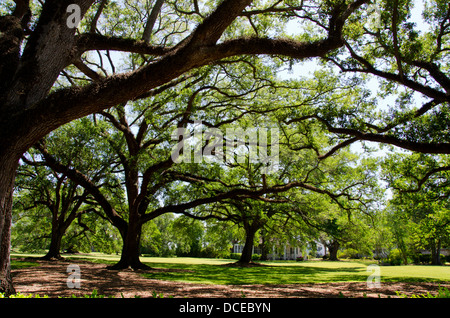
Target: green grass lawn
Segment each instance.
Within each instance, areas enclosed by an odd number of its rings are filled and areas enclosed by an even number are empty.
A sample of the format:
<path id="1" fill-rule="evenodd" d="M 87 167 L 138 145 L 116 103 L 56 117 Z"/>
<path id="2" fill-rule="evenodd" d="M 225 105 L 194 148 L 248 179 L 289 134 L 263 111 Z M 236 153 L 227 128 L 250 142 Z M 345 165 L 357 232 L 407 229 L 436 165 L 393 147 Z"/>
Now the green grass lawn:
<path id="1" fill-rule="evenodd" d="M 161 262 L 156 261 L 147 261 L 147 264 L 155 268 L 170 269 L 174 271 L 157 271 L 143 274 L 147 278 L 210 284 L 284 284 L 311 283 L 346 282 L 365 282 L 372 272 L 367 272 L 367 262 L 347 261 L 315 261 L 296 263 L 291 262 L 277 263 L 264 262 L 265 266 L 247 267 L 236 267 L 222 266 L 229 261 L 218 260 L 216 265 L 212 263 L 206 264 L 198 261 L 192 264 L 189 260 L 182 260 Z M 380 268 L 381 282 L 450 282 L 450 266 L 410 266 L 385 266 Z"/>
<path id="2" fill-rule="evenodd" d="M 11 268 L 14 269 L 29 268 L 27 267 L 39 266 L 39 264 L 35 262 L 31 261 L 17 260 L 13 258 L 11 261 Z"/>
<path id="3" fill-rule="evenodd" d="M 146 277 L 153 279 L 210 284 L 289 284 L 312 283 L 347 282 L 365 282 L 371 273 L 367 271 L 367 265 L 375 263 L 372 261 L 361 261 L 357 260 L 347 261 L 317 261 L 295 262 L 291 261 L 261 262 L 265 266 L 245 267 L 233 267 L 225 265 L 234 261 L 229 259 L 176 258 L 141 257 L 141 261 L 156 269 L 142 274 Z M 380 266 L 381 282 L 450 282 L 450 266 L 406 265 L 408 266 Z M 70 255 L 70 259 L 79 259 L 108 264 L 112 264 L 118 261 L 119 256 L 94 253 L 89 254 Z M 13 259 L 13 268 L 27 266 Z M 32 255 L 13 254 L 13 257 L 28 257 Z M 69 255 L 64 257 L 69 258 Z"/>

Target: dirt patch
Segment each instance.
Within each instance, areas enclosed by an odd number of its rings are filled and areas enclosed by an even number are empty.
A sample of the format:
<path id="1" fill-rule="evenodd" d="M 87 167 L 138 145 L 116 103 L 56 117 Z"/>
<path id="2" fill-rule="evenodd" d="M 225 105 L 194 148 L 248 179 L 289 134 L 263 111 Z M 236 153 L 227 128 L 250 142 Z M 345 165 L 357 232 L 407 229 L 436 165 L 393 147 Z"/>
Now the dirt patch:
<path id="1" fill-rule="evenodd" d="M 75 262 L 60 261 L 56 262 L 39 260 L 39 266 L 12 270 L 13 280 L 17 292 L 45 295 L 52 297 L 91 294 L 95 288 L 99 294 L 110 296 L 127 298 L 136 296 L 145 297 L 151 297 L 155 294 L 162 294 L 166 297 L 172 296 L 176 298 L 180 297 L 237 298 L 243 297 L 256 298 L 285 298 L 298 297 L 302 298 L 345 297 L 396 297 L 396 290 L 408 295 L 413 294 L 436 293 L 439 287 L 439 283 L 382 283 L 380 288 L 369 289 L 364 282 L 329 283 L 323 284 L 294 284 L 272 285 L 217 285 L 186 283 L 148 279 L 139 274 L 145 271 L 124 270 L 120 271 L 108 270 L 105 265 L 79 261 Z M 72 289 L 67 287 L 67 279 L 70 273 L 67 273 L 67 266 L 76 264 L 80 267 L 81 279 L 81 287 Z M 441 284 L 441 286 L 450 288 L 450 283 Z"/>

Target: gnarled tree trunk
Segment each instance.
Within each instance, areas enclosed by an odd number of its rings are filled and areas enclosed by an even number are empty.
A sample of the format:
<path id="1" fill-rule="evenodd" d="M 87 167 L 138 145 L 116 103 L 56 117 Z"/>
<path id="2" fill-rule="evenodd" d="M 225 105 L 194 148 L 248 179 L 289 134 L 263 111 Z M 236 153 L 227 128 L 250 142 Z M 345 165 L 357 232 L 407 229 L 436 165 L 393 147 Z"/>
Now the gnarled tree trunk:
<path id="1" fill-rule="evenodd" d="M 254 243 L 254 239 L 256 234 L 260 227 L 259 223 L 255 220 L 252 224 L 244 222 L 244 226 L 246 234 L 246 238 L 243 250 L 240 258 L 238 262 L 239 264 L 246 265 L 251 263 L 252 259 Z"/>
<path id="2" fill-rule="evenodd" d="M 327 247 L 328 247 L 330 254 L 330 258 L 328 259 L 332 261 L 336 261 L 338 260 L 337 253 L 339 249 L 340 244 L 339 243 L 337 240 L 333 240 L 333 241 L 329 243 Z"/>
<path id="3" fill-rule="evenodd" d="M 12 282 L 11 274 L 10 253 L 11 243 L 10 239 L 12 215 L 12 206 L 14 183 L 18 162 L 17 153 L 16 156 L 4 149 L 1 149 L 1 143 L 0 146 L 0 292 L 9 295 L 15 292 Z"/>
<path id="4" fill-rule="evenodd" d="M 122 234 L 123 244 L 122 250 L 121 257 L 118 263 L 107 268 L 112 269 L 124 269 L 128 268 L 137 269 L 149 269 L 150 267 L 142 263 L 139 258 L 140 254 L 140 242 L 142 227 L 142 223 L 138 220 L 134 220 L 130 217 L 130 221 L 126 230 L 125 233 L 120 233 Z"/>
<path id="5" fill-rule="evenodd" d="M 430 244 L 431 254 L 431 264 L 434 265 L 442 265 L 442 263 L 440 257 L 441 241 L 439 238 L 438 240 L 432 239 L 432 243 Z"/>
<path id="6" fill-rule="evenodd" d="M 63 236 L 58 233 L 58 231 L 53 231 L 52 234 L 51 240 L 48 252 L 46 254 L 43 258 L 43 259 L 48 260 L 57 260 L 62 259 L 62 257 L 60 253 L 62 237 Z"/>

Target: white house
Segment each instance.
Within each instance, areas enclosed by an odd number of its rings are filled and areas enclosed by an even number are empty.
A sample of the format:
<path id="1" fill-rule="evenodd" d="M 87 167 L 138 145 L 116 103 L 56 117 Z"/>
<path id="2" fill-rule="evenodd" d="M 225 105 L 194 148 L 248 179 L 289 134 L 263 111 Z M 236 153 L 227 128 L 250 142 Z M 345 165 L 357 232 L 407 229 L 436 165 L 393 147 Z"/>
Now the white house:
<path id="1" fill-rule="evenodd" d="M 275 260 L 297 260 L 298 257 L 302 257 L 302 248 L 298 246 L 293 246 L 288 243 L 283 244 L 277 244 L 278 246 L 274 245 L 271 252 L 267 254 L 268 259 Z M 308 245 L 306 249 L 306 257 L 311 254 L 312 249 L 314 248 L 314 253 L 316 257 L 322 257 L 325 253 L 326 250 L 324 244 L 317 242 L 315 242 L 317 247 L 315 249 L 313 246 Z M 242 253 L 244 245 L 239 243 L 234 243 L 232 251 L 234 253 Z M 253 246 L 253 254 L 261 254 L 261 248 L 258 246 Z"/>

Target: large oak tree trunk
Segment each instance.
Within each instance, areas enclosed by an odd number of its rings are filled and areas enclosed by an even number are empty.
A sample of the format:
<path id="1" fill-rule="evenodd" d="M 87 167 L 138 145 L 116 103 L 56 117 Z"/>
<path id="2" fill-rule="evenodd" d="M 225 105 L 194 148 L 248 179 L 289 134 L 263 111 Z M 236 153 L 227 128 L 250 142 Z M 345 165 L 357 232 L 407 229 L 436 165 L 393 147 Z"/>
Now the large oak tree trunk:
<path id="1" fill-rule="evenodd" d="M 442 265 L 440 257 L 440 253 L 441 245 L 440 239 L 436 241 L 435 239 L 432 240 L 431 249 L 431 264 L 434 265 Z"/>
<path id="2" fill-rule="evenodd" d="M 260 260 L 263 261 L 267 261 L 268 259 L 269 248 L 267 243 L 267 239 L 266 235 L 263 235 L 262 238 L 262 244 L 260 245 L 261 249 L 261 255 Z"/>
<path id="3" fill-rule="evenodd" d="M 12 204 L 15 178 L 19 160 L 25 151 L 49 132 L 67 122 L 80 117 L 75 112 L 66 118 L 56 115 L 53 120 L 49 121 L 41 110 L 32 107 L 40 101 L 47 95 L 63 68 L 67 66 L 73 51 L 73 45 L 75 30 L 67 27 L 65 21 L 67 14 L 66 10 L 71 1 L 65 0 L 45 3 L 38 22 L 33 32 L 30 36 L 21 56 L 20 52 L 24 34 L 23 30 L 31 15 L 27 14 L 29 9 L 26 1 L 14 1 L 18 4 L 13 16 L 3 16 L 0 37 L 0 109 L 2 113 L 0 120 L 0 292 L 8 294 L 14 293 L 11 276 L 10 256 Z M 81 7 L 81 14 L 83 16 L 94 0 L 72 0 Z"/>
<path id="4" fill-rule="evenodd" d="M 48 252 L 47 253 L 43 258 L 43 259 L 50 260 L 57 260 L 62 259 L 62 257 L 60 253 L 62 240 L 65 231 L 61 231 L 58 226 L 57 228 L 52 228 L 51 240 Z"/>
<path id="5" fill-rule="evenodd" d="M 123 244 L 122 250 L 121 257 L 120 261 L 116 264 L 107 268 L 112 269 L 124 269 L 128 268 L 137 269 L 150 269 L 150 267 L 142 263 L 139 258 L 140 254 L 140 242 L 142 227 L 142 223 L 137 220 L 131 217 L 129 223 L 127 230 L 122 234 Z"/>
<path id="6" fill-rule="evenodd" d="M 12 206 L 14 183 L 18 161 L 17 157 L 8 154 L 8 151 L 3 150 L 0 156 L 0 293 L 5 293 L 9 295 L 15 292 L 12 282 L 11 274 L 10 253 L 11 243 L 10 239 L 12 214 Z"/>
<path id="7" fill-rule="evenodd" d="M 240 264 L 245 265 L 249 264 L 252 260 L 254 241 L 255 235 L 258 229 L 260 229 L 256 226 L 255 225 L 251 226 L 245 226 L 246 234 L 246 238 L 244 247 L 240 258 L 238 262 Z"/>
<path id="8" fill-rule="evenodd" d="M 239 261 L 240 264 L 248 264 L 250 263 L 252 258 L 253 250 L 254 242 L 253 244 L 254 235 L 248 235 L 247 233 L 247 235 L 244 247 L 240 258 Z"/>
<path id="9" fill-rule="evenodd" d="M 339 249 L 340 244 L 339 243 L 337 240 L 335 240 L 331 242 L 330 243 L 327 247 L 328 247 L 330 254 L 330 258 L 328 258 L 332 261 L 336 261 L 338 260 L 337 253 Z"/>

